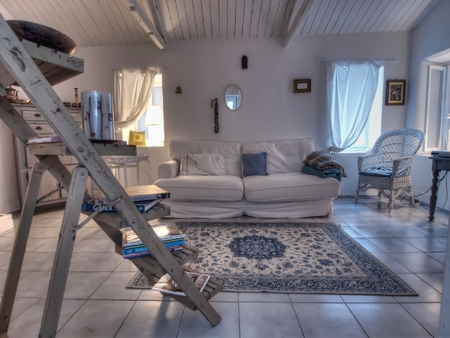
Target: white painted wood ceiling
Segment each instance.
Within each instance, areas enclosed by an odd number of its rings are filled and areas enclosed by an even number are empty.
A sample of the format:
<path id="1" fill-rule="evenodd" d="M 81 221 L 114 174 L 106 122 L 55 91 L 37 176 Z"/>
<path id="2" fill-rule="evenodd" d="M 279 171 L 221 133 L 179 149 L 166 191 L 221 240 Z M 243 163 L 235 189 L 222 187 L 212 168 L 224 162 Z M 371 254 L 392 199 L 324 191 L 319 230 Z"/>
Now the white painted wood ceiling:
<path id="1" fill-rule="evenodd" d="M 150 20 L 157 28 L 164 41 L 170 46 L 170 40 L 180 40 L 222 38 L 273 38 L 281 40 L 285 37 L 303 2 L 308 0 L 0 0 L 0 11 L 5 19 L 13 19 L 37 22 L 56 29 L 71 37 L 79 47 L 119 44 L 153 41 L 130 11 L 129 3 L 136 1 Z M 301 19 L 294 36 L 307 35 L 362 33 L 369 32 L 395 32 L 411 30 L 425 12 L 439 0 L 311 0 L 306 13 Z M 158 20 L 154 20 L 155 13 L 159 14 L 162 24 L 158 26 Z"/>

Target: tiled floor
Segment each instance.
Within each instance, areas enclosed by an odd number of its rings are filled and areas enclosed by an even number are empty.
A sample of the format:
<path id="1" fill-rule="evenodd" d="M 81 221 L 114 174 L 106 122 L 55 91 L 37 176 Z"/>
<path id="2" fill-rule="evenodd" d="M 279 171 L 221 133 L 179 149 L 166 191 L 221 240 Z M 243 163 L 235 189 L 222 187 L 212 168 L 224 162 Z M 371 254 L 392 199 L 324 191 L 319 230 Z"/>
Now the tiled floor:
<path id="1" fill-rule="evenodd" d="M 332 221 L 342 226 L 347 232 L 415 289 L 419 293 L 418 297 L 249 293 L 220 292 L 211 302 L 223 320 L 218 326 L 212 328 L 198 310 L 194 312 L 156 292 L 124 289 L 136 270 L 131 263 L 114 253 L 113 244 L 94 222 L 90 222 L 78 232 L 61 314 L 57 337 L 220 337 L 240 338 L 261 337 L 275 338 L 306 337 L 437 337 L 443 279 L 444 259 L 447 240 L 447 215 L 438 213 L 435 222 L 427 221 L 428 211 L 422 207 L 414 208 L 398 206 L 389 215 L 383 203 L 372 200 L 362 200 L 356 205 L 353 200 L 337 199 L 332 217 L 308 220 L 320 222 Z M 38 336 L 55 248 L 57 242 L 62 211 L 53 211 L 35 215 L 19 284 L 8 336 L 21 338 Z M 0 283 L 4 283 L 14 240 L 14 232 L 0 235 Z"/>

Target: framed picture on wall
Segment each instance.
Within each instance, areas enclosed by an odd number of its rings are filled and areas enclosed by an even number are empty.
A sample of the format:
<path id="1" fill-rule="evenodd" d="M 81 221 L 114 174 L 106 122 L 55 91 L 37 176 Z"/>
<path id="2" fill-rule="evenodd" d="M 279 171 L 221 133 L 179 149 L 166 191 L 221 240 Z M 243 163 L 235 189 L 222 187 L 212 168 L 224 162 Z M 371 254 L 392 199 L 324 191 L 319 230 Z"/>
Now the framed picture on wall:
<path id="1" fill-rule="evenodd" d="M 295 79 L 293 83 L 293 91 L 294 93 L 298 93 L 311 92 L 311 79 Z"/>
<path id="2" fill-rule="evenodd" d="M 386 96 L 385 105 L 404 105 L 405 103 L 405 94 L 406 80 L 387 80 L 386 83 Z"/>

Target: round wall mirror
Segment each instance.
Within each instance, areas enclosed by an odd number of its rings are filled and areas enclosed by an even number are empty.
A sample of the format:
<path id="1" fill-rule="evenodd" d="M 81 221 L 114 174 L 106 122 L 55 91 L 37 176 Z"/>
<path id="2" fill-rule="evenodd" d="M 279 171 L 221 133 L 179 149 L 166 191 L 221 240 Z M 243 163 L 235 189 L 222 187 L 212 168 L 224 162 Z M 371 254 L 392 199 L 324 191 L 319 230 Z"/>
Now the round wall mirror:
<path id="1" fill-rule="evenodd" d="M 225 92 L 225 102 L 227 106 L 230 110 L 237 110 L 240 106 L 242 102 L 242 93 L 239 87 L 235 85 L 232 85 L 228 86 Z"/>

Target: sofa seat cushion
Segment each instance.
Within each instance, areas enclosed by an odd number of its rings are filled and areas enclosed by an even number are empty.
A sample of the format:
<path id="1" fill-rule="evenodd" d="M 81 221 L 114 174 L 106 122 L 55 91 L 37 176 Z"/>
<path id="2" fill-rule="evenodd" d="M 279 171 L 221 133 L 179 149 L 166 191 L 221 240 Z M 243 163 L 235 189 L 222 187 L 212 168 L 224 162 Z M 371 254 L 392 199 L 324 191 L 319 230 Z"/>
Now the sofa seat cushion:
<path id="1" fill-rule="evenodd" d="M 170 199 L 178 201 L 218 201 L 222 202 L 231 201 L 240 201 L 244 195 L 244 190 L 243 183 L 241 178 L 233 175 L 222 175 L 220 176 L 178 176 L 174 178 L 160 179 L 155 182 L 155 185 L 169 192 L 170 192 Z"/>
<path id="2" fill-rule="evenodd" d="M 293 201 L 312 200 L 327 197 L 334 198 L 338 196 L 340 191 L 340 182 L 333 178 L 322 178 L 315 176 L 299 173 L 292 173 L 276 174 L 265 176 L 251 176 L 243 178 L 245 190 L 245 197 L 248 202 L 282 202 Z"/>

